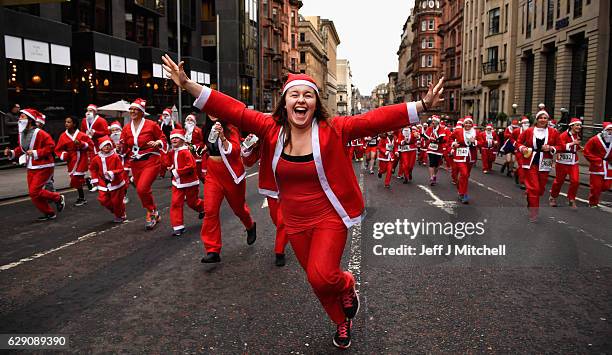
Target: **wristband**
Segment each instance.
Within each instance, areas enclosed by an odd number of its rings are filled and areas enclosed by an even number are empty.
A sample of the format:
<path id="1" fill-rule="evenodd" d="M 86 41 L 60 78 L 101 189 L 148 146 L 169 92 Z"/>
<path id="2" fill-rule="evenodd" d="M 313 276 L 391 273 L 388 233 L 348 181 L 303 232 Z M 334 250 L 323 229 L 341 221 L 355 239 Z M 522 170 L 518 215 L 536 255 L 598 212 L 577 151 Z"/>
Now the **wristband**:
<path id="1" fill-rule="evenodd" d="M 423 99 L 421 99 L 421 102 L 425 111 L 429 111 L 429 109 L 425 103 Z"/>

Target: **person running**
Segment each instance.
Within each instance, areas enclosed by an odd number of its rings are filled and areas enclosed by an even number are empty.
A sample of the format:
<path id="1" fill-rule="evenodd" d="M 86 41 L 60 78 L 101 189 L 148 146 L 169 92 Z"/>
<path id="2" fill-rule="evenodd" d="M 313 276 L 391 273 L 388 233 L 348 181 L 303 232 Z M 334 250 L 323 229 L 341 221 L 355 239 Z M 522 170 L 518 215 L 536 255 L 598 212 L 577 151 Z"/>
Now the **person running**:
<path id="1" fill-rule="evenodd" d="M 350 160 L 344 150 L 346 143 L 353 139 L 398 129 L 419 120 L 418 112 L 438 105 L 441 101 L 443 79 L 434 87 L 431 83 L 427 94 L 421 101 L 381 107 L 361 115 L 351 116 L 338 116 L 330 120 L 319 97 L 319 90 L 313 79 L 305 74 L 290 74 L 283 87 L 281 97 L 271 119 L 262 113 L 247 109 L 244 104 L 220 92 L 198 84 L 188 78 L 184 71 L 182 62 L 178 65 L 167 55 L 162 58 L 167 75 L 179 86 L 197 98 L 194 105 L 210 115 L 237 126 L 240 130 L 256 134 L 260 139 L 262 147 L 259 175 L 259 188 L 263 193 L 279 195 L 280 208 L 291 245 L 300 264 L 306 272 L 308 280 L 327 313 L 337 327 L 333 340 L 334 345 L 340 348 L 348 348 L 351 343 L 352 320 L 360 307 L 353 274 L 340 270 L 340 263 L 347 237 L 347 228 L 361 222 L 365 208 L 363 198 Z"/>
<path id="2" fill-rule="evenodd" d="M 506 176 L 510 176 L 514 170 L 515 157 L 514 153 L 515 149 L 515 140 L 513 136 L 513 131 L 517 128 L 519 123 L 517 119 L 513 119 L 508 127 L 504 130 L 503 135 L 504 141 L 500 148 L 500 152 L 504 157 L 504 163 L 502 166 L 501 171 L 502 175 L 506 169 Z"/>
<path id="3" fill-rule="evenodd" d="M 612 122 L 603 122 L 603 131 L 589 139 L 584 148 L 584 157 L 589 161 L 590 183 L 589 206 L 594 207 L 598 206 L 601 193 L 612 188 Z"/>
<path id="4" fill-rule="evenodd" d="M 127 220 L 123 199 L 126 192 L 124 174 L 125 174 L 124 167 L 119 156 L 114 149 L 111 137 L 104 136 L 99 139 L 98 148 L 98 152 L 91 162 L 90 167 L 90 171 L 92 178 L 92 183 L 96 184 L 98 188 L 98 200 L 102 206 L 109 210 L 114 216 L 113 223 L 123 223 Z"/>
<path id="5" fill-rule="evenodd" d="M 378 145 L 378 153 L 377 151 L 379 168 L 378 174 L 378 178 L 381 178 L 384 174 L 385 176 L 384 184 L 385 188 L 390 188 L 390 183 L 392 174 L 393 164 L 397 158 L 399 154 L 397 150 L 398 146 L 397 141 L 393 133 L 394 132 L 388 132 L 381 135 Z"/>
<path id="6" fill-rule="evenodd" d="M 402 128 L 399 140 L 399 145 L 398 149 L 400 162 L 400 167 L 398 175 L 403 178 L 403 183 L 406 184 L 410 181 L 412 181 L 412 172 L 416 161 L 417 147 L 417 141 L 421 138 L 415 126 L 409 127 L 410 126 Z"/>
<path id="7" fill-rule="evenodd" d="M 479 133 L 478 139 L 481 143 L 480 148 L 482 164 L 483 173 L 488 174 L 492 169 L 493 164 L 495 161 L 498 152 L 499 142 L 499 138 L 496 132 L 495 132 L 491 123 L 485 125 L 485 130 Z"/>
<path id="8" fill-rule="evenodd" d="M 132 121 L 123 127 L 120 142 L 123 153 L 128 153 L 131 160 L 131 165 L 132 173 L 137 192 L 143 206 L 146 210 L 145 225 L 145 230 L 151 230 L 162 220 L 154 200 L 152 192 L 152 185 L 159 173 L 160 169 L 160 155 L 165 149 L 165 137 L 159 125 L 155 122 L 144 118 L 146 107 L 146 101 L 142 99 L 138 98 L 130 105 L 129 114 Z"/>
<path id="9" fill-rule="evenodd" d="M 202 130 L 197 126 L 197 122 L 196 118 L 195 113 L 191 113 L 185 118 L 185 122 L 184 126 L 185 130 L 185 142 L 188 146 L 196 162 L 196 167 L 198 178 L 203 184 L 205 180 L 202 170 L 202 161 L 204 157 L 205 147 Z"/>
<path id="10" fill-rule="evenodd" d="M 70 178 L 70 186 L 78 191 L 78 197 L 73 206 L 79 207 L 84 205 L 88 202 L 86 201 L 83 188 L 85 184 L 85 176 L 89 168 L 90 152 L 93 151 L 94 144 L 90 137 L 76 128 L 79 126 L 77 117 L 67 117 L 65 120 L 65 126 L 66 130 L 60 135 L 55 149 L 55 153 L 61 160 L 67 162 L 67 168 Z"/>
<path id="11" fill-rule="evenodd" d="M 433 186 L 437 184 L 437 177 L 438 171 L 443 159 L 442 157 L 445 145 L 448 138 L 444 129 L 440 125 L 440 117 L 436 115 L 432 115 L 432 125 L 428 127 L 425 134 L 427 150 L 427 156 L 429 163 L 430 186 Z"/>
<path id="12" fill-rule="evenodd" d="M 559 138 L 560 144 L 557 150 L 555 169 L 556 175 L 550 191 L 549 204 L 552 207 L 557 207 L 557 198 L 564 183 L 566 176 L 569 176 L 570 183 L 567 196 L 570 208 L 577 210 L 576 196 L 580 182 L 579 177 L 578 152 L 583 149 L 580 145 L 580 135 L 582 127 L 582 123 L 580 119 L 573 117 L 569 125 L 570 129 L 560 134 Z"/>
<path id="13" fill-rule="evenodd" d="M 366 152 L 366 160 L 368 164 L 367 167 L 370 174 L 374 174 L 374 165 L 377 159 L 378 143 L 379 139 L 378 135 L 375 135 L 366 137 L 366 145 L 367 143 Z"/>
<path id="14" fill-rule="evenodd" d="M 177 128 L 180 129 L 183 127 L 179 123 L 175 122 L 172 118 L 172 109 L 168 108 L 165 108 L 162 113 L 158 121 L 165 138 L 165 147 L 170 147 L 170 136 L 172 131 Z M 160 164 L 160 168 L 159 177 L 164 178 L 167 170 L 172 164 L 171 160 L 172 160 L 173 151 L 170 149 L 162 149 L 161 153 Z"/>
<path id="15" fill-rule="evenodd" d="M 124 172 L 123 176 L 125 181 L 125 192 L 123 200 L 124 204 L 129 204 L 129 198 L 127 192 L 128 188 L 132 180 L 131 173 L 131 161 L 128 153 L 122 150 L 120 138 L 121 140 L 122 127 L 119 121 L 113 121 L 109 127 L 111 142 L 112 140 L 116 152 L 119 156 L 121 160 L 122 164 L 124 168 Z"/>
<path id="16" fill-rule="evenodd" d="M 14 150 L 7 147 L 4 151 L 5 155 L 10 159 L 19 159 L 19 162 L 25 165 L 27 169 L 27 181 L 30 198 L 37 209 L 43 213 L 43 216 L 39 217 L 37 221 L 46 221 L 56 219 L 56 212 L 49 206 L 49 202 L 54 202 L 58 213 L 63 211 L 65 204 L 65 200 L 64 195 L 44 189 L 46 183 L 53 176 L 54 166 L 54 159 L 53 154 L 55 143 L 51 136 L 43 130 L 37 127 L 37 122 L 45 123 L 45 115 L 34 109 L 30 108 L 20 110 L 20 116 L 18 122 L 19 137 L 18 138 L 19 144 Z"/>
<path id="17" fill-rule="evenodd" d="M 477 159 L 478 137 L 479 133 L 473 126 L 473 122 L 472 117 L 468 116 L 463 119 L 463 127 L 458 129 L 454 130 L 451 139 L 451 146 L 454 151 L 454 161 L 458 176 L 457 185 L 458 197 L 461 203 L 465 204 L 469 204 L 468 189 L 469 178 L 473 166 Z"/>
<path id="18" fill-rule="evenodd" d="M 521 134 L 525 131 L 530 128 L 530 120 L 524 115 L 520 123 L 521 123 L 520 127 L 513 130 L 512 136 L 515 146 L 515 159 L 517 163 L 517 168 L 513 171 L 515 183 L 519 185 L 521 189 L 526 189 L 524 178 L 525 172 L 523 166 L 524 157 L 522 153 L 518 149 L 518 139 Z"/>

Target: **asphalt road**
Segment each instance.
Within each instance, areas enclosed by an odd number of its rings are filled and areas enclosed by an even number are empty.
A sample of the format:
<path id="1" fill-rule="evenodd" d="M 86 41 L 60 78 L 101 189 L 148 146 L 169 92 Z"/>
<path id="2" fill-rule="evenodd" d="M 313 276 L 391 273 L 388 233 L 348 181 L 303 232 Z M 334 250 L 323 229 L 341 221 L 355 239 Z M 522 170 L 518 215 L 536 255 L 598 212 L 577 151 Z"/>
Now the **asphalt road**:
<path id="1" fill-rule="evenodd" d="M 471 205 L 460 205 L 446 172 L 441 172 L 439 186 L 428 187 L 425 167 L 416 167 L 414 181 L 406 185 L 394 178 L 390 190 L 374 175 L 364 174 L 355 164 L 355 170 L 366 198 L 367 216 L 361 226 L 350 229 L 342 265 L 356 274 L 363 306 L 354 323 L 352 353 L 470 352 L 612 352 L 612 196 L 606 192 L 602 208 L 590 209 L 581 201 L 577 212 L 564 207 L 542 209 L 542 216 L 538 224 L 528 224 L 523 193 L 509 178 L 496 174 L 484 175 L 475 168 L 470 185 Z M 274 267 L 274 228 L 256 188 L 257 174 L 247 178 L 247 201 L 258 224 L 258 241 L 247 247 L 244 229 L 225 203 L 222 212 L 223 247 L 221 264 L 211 266 L 199 263 L 203 253 L 199 235 L 200 223 L 195 212 L 185 209 L 187 234 L 173 239 L 167 217 L 170 197 L 169 179 L 157 181 L 153 191 L 163 214 L 162 224 L 152 232 L 144 232 L 143 212 L 133 189 L 129 189 L 128 222 L 118 226 L 110 223 L 112 216 L 89 194 L 89 204 L 81 208 L 68 206 L 55 222 L 34 223 L 37 213 L 29 201 L 16 200 L 0 203 L 0 286 L 0 333 L 50 333 L 70 335 L 71 352 L 224 353 L 336 353 L 331 341 L 335 329 L 319 305 L 289 247 L 287 267 Z M 396 248 L 404 245 L 414 247 L 418 254 L 423 247 L 457 248 L 505 245 L 506 256 L 429 255 L 400 256 L 374 255 L 383 248 Z M 379 240 L 380 224 L 397 221 L 451 224 L 455 233 L 422 233 L 413 238 L 390 228 Z M 484 233 L 461 238 L 456 232 L 468 222 L 481 223 Z M 585 199 L 589 191 L 580 186 L 578 197 Z M 72 202 L 77 194 L 67 193 L 67 201 Z"/>

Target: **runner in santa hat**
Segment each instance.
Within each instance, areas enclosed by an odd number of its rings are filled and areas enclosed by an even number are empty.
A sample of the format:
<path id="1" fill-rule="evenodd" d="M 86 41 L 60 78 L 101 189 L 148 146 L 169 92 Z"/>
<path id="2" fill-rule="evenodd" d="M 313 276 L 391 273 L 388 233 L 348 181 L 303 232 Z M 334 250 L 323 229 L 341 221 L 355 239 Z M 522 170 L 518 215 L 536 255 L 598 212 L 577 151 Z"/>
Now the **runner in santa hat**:
<path id="1" fill-rule="evenodd" d="M 496 132 L 495 132 L 491 123 L 485 125 L 485 130 L 479 133 L 479 142 L 481 143 L 480 148 L 482 164 L 483 172 L 485 174 L 489 173 L 492 169 L 493 162 L 495 161 L 499 147 L 499 138 Z"/>
<path id="2" fill-rule="evenodd" d="M 452 159 L 450 156 L 449 152 L 451 148 L 450 147 L 450 140 L 447 140 L 443 146 L 443 163 L 445 163 L 445 167 L 447 171 L 453 170 L 452 169 Z M 450 137 L 452 133 L 452 131 L 449 126 L 447 126 L 445 121 L 441 119 L 440 124 L 441 128 L 443 128 L 446 135 L 446 137 Z"/>
<path id="3" fill-rule="evenodd" d="M 73 206 L 82 206 L 87 203 L 84 193 L 83 187 L 85 184 L 85 176 L 89 167 L 90 152 L 93 151 L 94 144 L 90 137 L 78 129 L 79 125 L 77 117 L 70 116 L 65 119 L 65 126 L 66 130 L 59 137 L 55 150 L 55 154 L 63 161 L 67 161 L 67 168 L 70 178 L 70 186 L 78 191 L 78 197 Z"/>
<path id="4" fill-rule="evenodd" d="M 56 218 L 56 213 L 49 205 L 50 201 L 55 202 L 57 212 L 61 212 L 65 206 L 65 201 L 64 196 L 44 189 L 45 184 L 53 176 L 54 166 L 54 161 L 53 152 L 55 143 L 49 134 L 36 126 L 37 122 L 44 124 L 45 120 L 45 115 L 32 108 L 27 108 L 20 111 L 20 116 L 18 120 L 19 141 L 19 145 L 12 150 L 7 147 L 4 151 L 5 155 L 12 159 L 19 159 L 19 162 L 26 165 L 27 171 L 27 180 L 30 197 L 33 203 L 44 215 L 38 218 L 39 221 L 44 221 L 51 220 Z"/>
<path id="5" fill-rule="evenodd" d="M 359 304 L 353 275 L 340 269 L 340 263 L 347 237 L 347 228 L 361 222 L 364 210 L 364 202 L 350 159 L 344 152 L 344 146 L 352 139 L 398 129 L 419 120 L 418 112 L 438 105 L 443 89 L 443 78 L 435 87 L 431 84 L 426 97 L 419 102 L 405 103 L 381 107 L 358 116 L 339 116 L 329 120 L 318 94 L 318 89 L 313 79 L 305 74 L 289 74 L 280 99 L 271 119 L 262 113 L 247 109 L 243 103 L 217 91 L 198 84 L 187 77 L 181 64 L 177 65 L 168 55 L 163 57 L 165 70 L 177 85 L 198 98 L 193 104 L 202 110 L 236 126 L 241 130 L 257 134 L 262 146 L 259 176 L 259 190 L 267 195 L 279 196 L 281 212 L 290 242 L 301 265 L 306 271 L 309 282 L 330 318 L 337 324 L 337 330 L 333 343 L 340 348 L 349 348 L 351 340 L 352 319 L 357 312 Z"/>
<path id="6" fill-rule="evenodd" d="M 451 147 L 452 143 L 453 142 L 449 143 L 448 155 L 451 159 L 451 172 L 450 172 L 452 184 L 457 185 L 458 177 L 458 170 L 454 161 L 454 156 L 455 150 Z M 465 118 L 459 118 L 452 132 L 454 132 L 458 130 L 463 128 L 463 119 Z M 468 117 L 472 117 L 470 116 L 465 116 Z"/>
<path id="7" fill-rule="evenodd" d="M 182 127 L 179 123 L 175 122 L 172 118 L 172 108 L 165 108 L 162 113 L 158 121 L 161 129 L 164 134 L 166 143 L 165 147 L 170 147 L 170 139 L 171 131 L 177 128 L 181 129 Z M 169 149 L 162 149 L 161 160 L 160 177 L 165 177 L 166 172 L 168 169 L 168 167 L 172 165 L 171 161 L 173 152 Z"/>
<path id="8" fill-rule="evenodd" d="M 399 154 L 397 150 L 398 148 L 397 140 L 392 131 L 385 134 L 381 135 L 378 146 L 378 153 L 377 151 L 379 167 L 378 176 L 380 179 L 384 173 L 385 177 L 384 184 L 385 188 L 390 188 L 390 182 L 392 174 L 393 164 L 397 158 Z"/>
<path id="9" fill-rule="evenodd" d="M 507 169 L 506 176 L 511 176 L 512 172 L 514 169 L 514 165 L 515 157 L 514 159 L 515 145 L 515 138 L 513 137 L 513 133 L 516 128 L 519 128 L 519 122 L 517 119 L 513 119 L 508 127 L 504 130 L 503 135 L 504 141 L 500 149 L 500 153 L 504 155 L 505 162 L 502 166 L 501 171 L 502 174 Z"/>
<path id="10" fill-rule="evenodd" d="M 529 117 L 523 116 L 520 122 L 520 127 L 513 130 L 512 137 L 514 141 L 515 149 L 514 153 L 515 155 L 515 159 L 517 163 L 517 167 L 514 172 L 515 183 L 520 185 L 521 189 L 526 189 L 524 179 L 524 174 L 525 172 L 523 166 L 524 157 L 522 153 L 518 149 L 519 144 L 518 141 L 519 136 L 528 129 L 530 128 L 530 122 Z"/>
<path id="11" fill-rule="evenodd" d="M 92 182 L 98 186 L 98 200 L 102 206 L 108 209 L 114 216 L 113 223 L 122 223 L 126 220 L 125 205 L 123 201 L 125 193 L 125 180 L 123 176 L 125 174 L 124 167 L 119 156 L 115 150 L 110 136 L 103 136 L 98 141 L 98 153 L 93 158 L 90 165 L 90 171 L 92 178 Z"/>
<path id="12" fill-rule="evenodd" d="M 403 183 L 406 184 L 410 181 L 412 181 L 412 172 L 416 161 L 417 147 L 417 143 L 420 138 L 420 136 L 415 126 L 407 126 L 402 129 L 398 138 L 399 143 L 398 148 L 400 164 L 398 175 L 404 179 Z"/>
<path id="13" fill-rule="evenodd" d="M 443 158 L 444 146 L 448 138 L 446 135 L 446 131 L 440 126 L 440 117 L 436 115 L 432 115 L 432 125 L 429 126 L 425 134 L 427 147 L 427 155 L 429 162 L 430 185 L 433 186 L 437 184 L 437 174 Z"/>
<path id="14" fill-rule="evenodd" d="M 567 175 L 569 175 L 570 184 L 567 195 L 570 207 L 575 210 L 577 206 L 575 201 L 578 188 L 580 183 L 579 178 L 578 151 L 582 150 L 580 143 L 580 135 L 582 127 L 582 123 L 580 119 L 576 118 L 572 118 L 568 130 L 560 134 L 559 139 L 559 144 L 557 151 L 555 169 L 556 175 L 550 191 L 549 203 L 551 207 L 557 207 L 557 198 Z"/>
<path id="15" fill-rule="evenodd" d="M 370 174 L 374 174 L 374 164 L 377 159 L 378 143 L 379 139 L 378 135 L 375 135 L 366 137 L 366 145 L 367 143 L 366 152 L 366 160 L 368 163 L 368 169 Z"/>
<path id="16" fill-rule="evenodd" d="M 199 180 L 204 184 L 205 178 L 205 174 L 204 172 L 205 166 L 202 161 L 208 157 L 205 153 L 206 148 L 204 141 L 202 130 L 197 125 L 196 113 L 191 112 L 185 119 L 185 141 L 188 145 L 193 156 L 196 162 L 196 167 Z"/>
<path id="17" fill-rule="evenodd" d="M 131 122 L 123 127 L 120 140 L 123 153 L 127 153 L 131 161 L 131 165 L 132 173 L 137 192 L 143 206 L 146 210 L 145 229 L 150 230 L 154 228 L 156 224 L 160 222 L 161 218 L 152 194 L 152 185 L 159 173 L 160 169 L 160 155 L 166 148 L 165 137 L 159 125 L 154 122 L 145 118 L 146 102 L 145 100 L 138 98 L 130 106 L 129 111 Z"/>
<path id="18" fill-rule="evenodd" d="M 85 133 L 91 138 L 93 142 L 97 142 L 102 136 L 109 136 L 108 122 L 102 117 L 97 114 L 98 109 L 96 105 L 90 103 L 87 107 L 84 120 L 82 118 L 81 126 L 80 130 Z M 90 157 L 92 157 L 94 153 L 97 153 L 97 147 L 95 147 L 91 153 Z"/>
<path id="19" fill-rule="evenodd" d="M 361 149 L 363 146 L 363 138 L 356 138 L 358 139 L 351 140 L 350 143 L 349 156 L 356 161 L 360 161 L 363 157 L 363 152 Z"/>
<path id="20" fill-rule="evenodd" d="M 584 148 L 584 157 L 589 161 L 590 183 L 589 206 L 594 207 L 598 206 L 601 193 L 612 188 L 612 122 L 603 122 L 603 131 L 589 139 Z"/>
<path id="21" fill-rule="evenodd" d="M 553 166 L 552 161 L 559 141 L 559 137 L 558 133 L 555 129 L 548 127 L 549 114 L 544 110 L 540 110 L 535 117 L 535 126 L 529 128 L 521 133 L 517 141 L 518 149 L 523 156 L 521 160 L 526 190 L 530 221 L 534 223 L 537 219 L 539 210 L 539 199 L 543 195 L 548 178 L 549 173 Z"/>
<path id="22" fill-rule="evenodd" d="M 129 154 L 122 149 L 120 140 L 122 131 L 122 127 L 119 121 L 113 121 L 109 127 L 109 131 L 111 132 L 110 137 L 115 147 L 115 150 L 119 156 L 124 167 L 124 172 L 123 176 L 125 181 L 125 190 L 126 190 L 123 201 L 124 201 L 124 204 L 129 204 L 129 199 L 127 193 L 127 191 L 131 181 L 131 161 L 129 157 Z"/>
<path id="23" fill-rule="evenodd" d="M 424 166 L 428 164 L 427 159 L 427 153 L 426 136 L 425 134 L 429 125 L 425 122 L 421 123 L 423 124 L 417 124 L 417 128 L 419 129 L 420 139 L 418 143 L 418 152 L 417 159 L 419 164 Z"/>
<path id="24" fill-rule="evenodd" d="M 220 217 L 221 204 L 225 198 L 233 212 L 240 220 L 246 229 L 247 233 L 246 243 L 251 246 L 256 240 L 256 224 L 252 219 L 249 208 L 246 202 L 246 183 L 245 178 L 246 174 L 241 157 L 240 133 L 233 125 L 221 122 L 209 114 L 205 121 L 204 133 L 208 156 L 206 165 L 207 171 L 204 186 L 204 207 L 205 215 L 201 230 L 201 237 L 206 255 L 200 260 L 204 263 L 213 263 L 220 262 L 220 254 L 222 247 L 222 241 Z"/>
<path id="25" fill-rule="evenodd" d="M 451 146 L 454 151 L 454 161 L 458 176 L 457 181 L 457 189 L 460 201 L 465 204 L 469 204 L 468 189 L 468 184 L 471 170 L 477 159 L 477 153 L 479 144 L 478 140 L 479 132 L 474 128 L 472 116 L 466 116 L 463 120 L 463 127 L 458 129 L 454 130 L 451 138 L 452 142 Z"/>
<path id="26" fill-rule="evenodd" d="M 172 159 L 172 165 L 168 167 L 172 175 L 172 199 L 170 209 L 170 218 L 173 229 L 172 236 L 179 236 L 183 234 L 185 230 L 183 219 L 183 206 L 186 202 L 190 208 L 199 213 L 200 220 L 204 217 L 204 201 L 199 198 L 199 178 L 197 172 L 196 162 L 189 148 L 185 143 L 185 131 L 182 129 L 174 129 L 170 135 L 172 147 L 171 153 Z"/>

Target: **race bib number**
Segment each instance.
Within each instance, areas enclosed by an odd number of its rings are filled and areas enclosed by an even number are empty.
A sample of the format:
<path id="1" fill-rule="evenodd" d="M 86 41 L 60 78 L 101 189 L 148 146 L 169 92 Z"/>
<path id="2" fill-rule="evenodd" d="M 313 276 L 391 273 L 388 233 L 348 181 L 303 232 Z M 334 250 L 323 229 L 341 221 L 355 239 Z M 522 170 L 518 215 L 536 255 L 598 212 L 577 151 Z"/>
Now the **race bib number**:
<path id="1" fill-rule="evenodd" d="M 455 154 L 460 157 L 467 157 L 469 154 L 469 148 L 465 147 L 459 147 L 458 149 L 457 147 Z"/>
<path id="2" fill-rule="evenodd" d="M 429 149 L 432 150 L 438 150 L 438 144 L 436 143 L 430 143 L 429 145 Z"/>
<path id="3" fill-rule="evenodd" d="M 573 153 L 560 153 L 559 155 L 558 162 L 561 163 L 569 164 L 573 163 L 574 159 L 573 158 Z"/>
<path id="4" fill-rule="evenodd" d="M 553 164 L 552 159 L 541 159 L 540 162 L 539 167 L 539 171 L 546 171 L 548 172 L 552 170 L 552 168 Z"/>
<path id="5" fill-rule="evenodd" d="M 394 148 L 394 144 L 392 143 L 387 143 L 386 146 L 386 150 L 388 151 L 392 151 Z"/>

